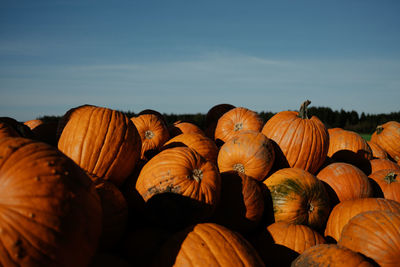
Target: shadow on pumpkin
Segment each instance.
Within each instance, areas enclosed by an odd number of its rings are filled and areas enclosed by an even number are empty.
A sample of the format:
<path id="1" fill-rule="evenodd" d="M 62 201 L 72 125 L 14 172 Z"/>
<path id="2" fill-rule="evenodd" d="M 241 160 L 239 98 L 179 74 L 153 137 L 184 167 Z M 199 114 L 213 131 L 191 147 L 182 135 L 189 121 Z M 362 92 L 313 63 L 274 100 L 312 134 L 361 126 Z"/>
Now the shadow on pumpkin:
<path id="1" fill-rule="evenodd" d="M 368 178 L 370 184 L 372 189 L 372 197 L 377 198 L 384 198 L 384 194 L 381 188 L 378 183 L 374 180 L 370 178 Z"/>
<path id="2" fill-rule="evenodd" d="M 371 165 L 369 159 L 370 152 L 364 150 L 360 150 L 355 153 L 354 151 L 348 150 L 340 150 L 336 152 L 331 156 L 332 160 L 336 162 L 343 162 L 351 164 L 357 167 L 363 171 L 367 176 L 372 173 L 371 172 Z"/>
<path id="3" fill-rule="evenodd" d="M 221 193 L 220 200 L 214 213 L 210 220 L 215 223 L 219 224 L 238 232 L 244 234 L 256 228 L 260 221 L 264 210 L 264 201 L 263 201 L 261 188 L 259 182 L 253 178 L 245 176 L 233 171 L 221 173 Z"/>
<path id="4" fill-rule="evenodd" d="M 270 139 L 271 142 L 273 146 L 274 150 L 275 157 L 274 162 L 271 169 L 267 175 L 266 177 L 268 177 L 272 175 L 275 172 L 281 169 L 285 168 L 289 168 L 290 166 L 283 152 L 279 146 L 274 140 Z"/>

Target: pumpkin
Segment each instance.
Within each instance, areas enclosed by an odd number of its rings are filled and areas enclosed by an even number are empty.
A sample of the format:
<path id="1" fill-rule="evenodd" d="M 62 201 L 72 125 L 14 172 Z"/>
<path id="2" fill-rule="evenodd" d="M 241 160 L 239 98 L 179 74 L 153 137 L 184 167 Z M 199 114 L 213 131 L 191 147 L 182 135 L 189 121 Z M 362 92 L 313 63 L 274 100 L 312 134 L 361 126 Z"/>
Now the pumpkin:
<path id="1" fill-rule="evenodd" d="M 34 136 L 34 139 L 45 142 L 54 146 L 57 146 L 57 133 L 58 121 L 54 121 L 46 122 L 42 120 L 38 119 L 32 119 L 34 120 L 29 120 L 24 122 L 24 124 L 30 128 Z"/>
<path id="2" fill-rule="evenodd" d="M 113 184 L 109 182 L 105 181 L 99 181 L 96 185 L 96 189 L 99 195 L 100 196 L 103 214 L 102 220 L 103 224 L 102 234 L 100 240 L 100 249 L 104 251 L 109 250 L 116 246 L 121 240 L 126 228 L 128 221 L 128 208 L 127 203 L 124 197 L 119 189 Z"/>
<path id="3" fill-rule="evenodd" d="M 371 169 L 371 173 L 373 173 L 380 170 L 387 169 L 396 169 L 400 170 L 400 165 L 388 159 L 372 159 L 371 161 L 370 159 Z"/>
<path id="4" fill-rule="evenodd" d="M 367 143 L 371 149 L 372 153 L 373 160 L 374 159 L 388 159 L 388 155 L 385 150 L 380 147 L 379 145 L 374 142 L 370 141 L 367 141 Z"/>
<path id="5" fill-rule="evenodd" d="M 400 122 L 394 121 L 390 121 L 376 127 L 376 131 L 371 135 L 371 141 L 376 143 L 389 154 L 392 159 L 396 162 L 400 161 Z"/>
<path id="6" fill-rule="evenodd" d="M 328 188 L 335 192 L 330 197 L 331 201 L 335 202 L 347 200 L 368 197 L 372 197 L 372 188 L 369 182 L 367 175 L 355 166 L 347 163 L 337 162 L 328 165 L 318 172 L 317 178 L 326 183 Z"/>
<path id="7" fill-rule="evenodd" d="M 137 117 L 133 117 L 130 119 L 134 124 L 141 138 L 142 147 L 141 150 L 141 160 L 148 160 L 157 153 L 162 146 L 169 138 L 169 132 L 167 127 L 160 118 L 155 115 L 149 114 L 144 114 Z"/>
<path id="8" fill-rule="evenodd" d="M 164 245 L 153 266 L 206 266 L 259 266 L 265 266 L 254 247 L 239 234 L 217 224 L 209 223 L 202 223 L 187 228 L 171 237 Z"/>
<path id="9" fill-rule="evenodd" d="M 18 137 L 0 139 L 0 266 L 87 266 L 96 251 L 102 227 L 102 211 L 99 197 L 91 180 L 75 163 L 55 148 L 45 143 Z"/>
<path id="10" fill-rule="evenodd" d="M 221 146 L 218 155 L 218 167 L 221 172 L 232 171 L 240 172 L 256 180 L 263 181 L 271 169 L 274 162 L 275 155 L 273 146 L 270 140 L 261 133 L 253 131 L 242 131 L 230 139 Z"/>
<path id="11" fill-rule="evenodd" d="M 4 123 L 8 125 L 8 126 L 12 128 L 17 132 L 19 137 L 22 137 L 32 139 L 34 138 L 34 135 L 28 126 L 10 117 L 0 117 L 0 124 Z"/>
<path id="12" fill-rule="evenodd" d="M 386 169 L 384 170 L 380 170 L 373 173 L 369 176 L 372 179 L 377 183 L 382 191 L 384 198 L 394 200 L 400 203 L 400 169 Z"/>
<path id="13" fill-rule="evenodd" d="M 61 135 L 64 128 L 68 122 L 72 114 L 74 114 L 74 116 L 79 116 L 77 115 L 81 110 L 85 111 L 87 107 L 96 107 L 93 105 L 85 104 L 69 109 L 58 121 L 57 129 L 56 133 L 57 141 L 58 141 Z"/>
<path id="14" fill-rule="evenodd" d="M 136 189 L 151 208 L 155 210 L 155 213 L 150 214 L 155 216 L 158 221 L 167 224 L 169 223 L 174 224 L 174 220 L 177 219 L 182 227 L 185 225 L 210 216 L 217 204 L 220 196 L 221 184 L 221 179 L 216 165 L 211 162 L 206 160 L 193 150 L 187 147 L 175 147 L 162 151 L 145 164 L 140 173 L 136 183 Z M 174 218 L 171 213 L 175 211 L 177 216 L 182 216 L 181 218 Z M 159 219 L 164 213 L 168 218 Z M 173 209 L 170 214 L 166 211 Z"/>
<path id="15" fill-rule="evenodd" d="M 168 128 L 171 138 L 172 138 L 183 133 L 195 133 L 203 135 L 205 135 L 205 134 L 198 126 L 194 124 L 189 122 L 177 121 L 175 122 Z"/>
<path id="16" fill-rule="evenodd" d="M 180 146 L 186 146 L 196 151 L 207 160 L 212 162 L 216 164 L 218 155 L 218 148 L 213 140 L 209 138 L 204 135 L 197 133 L 185 133 L 174 137 L 165 143 L 162 149 L 165 149 Z"/>
<path id="17" fill-rule="evenodd" d="M 311 102 L 307 101 L 302 104 L 299 112 L 293 111 L 283 111 L 276 114 L 266 122 L 262 130 L 263 134 L 274 141 L 279 148 L 277 159 L 277 164 L 283 167 L 287 166 L 290 167 L 303 169 L 313 174 L 320 168 L 326 159 L 329 143 L 329 139 L 327 130 L 324 124 L 315 116 L 308 118 L 307 111 L 307 107 Z"/>
<path id="18" fill-rule="evenodd" d="M 318 244 L 326 243 L 325 239 L 316 231 L 305 225 L 294 224 L 282 221 L 273 223 L 266 227 L 265 232 L 258 233 L 256 239 L 255 237 L 254 245 L 262 259 L 270 265 L 268 266 L 290 266 L 290 263 L 295 259 L 305 250 Z"/>
<path id="19" fill-rule="evenodd" d="M 21 137 L 21 135 L 12 127 L 8 124 L 0 121 L 0 139 L 6 137 Z"/>
<path id="20" fill-rule="evenodd" d="M 362 138 L 359 134 L 355 132 L 342 129 L 336 129 L 333 131 L 329 129 L 329 144 L 328 157 L 332 158 L 334 161 L 341 162 L 345 162 L 356 166 L 359 168 L 367 175 L 371 173 L 371 168 L 369 160 L 373 159 L 372 158 L 372 152 L 366 140 Z"/>
<path id="21" fill-rule="evenodd" d="M 114 183 L 115 185 L 120 186 L 132 171 L 140 157 L 141 145 L 141 141 L 140 136 L 136 128 L 126 115 L 121 112 L 106 108 L 91 106 L 82 106 L 69 114 L 67 123 L 63 129 L 58 145 L 59 150 L 76 162 L 80 167 L 86 171 L 93 180 L 100 178 Z"/>
<path id="22" fill-rule="evenodd" d="M 164 116 L 159 112 L 155 110 L 151 109 L 146 109 L 141 111 L 136 115 L 138 116 L 146 114 L 156 115 L 165 125 L 166 127 L 168 124 Z"/>
<path id="23" fill-rule="evenodd" d="M 361 213 L 354 217 L 344 226 L 338 242 L 338 245 L 346 247 L 356 252 L 358 252 L 374 260 L 380 267 L 395 267 L 399 266 L 400 260 L 400 213 L 395 213 L 388 211 L 378 210 L 380 211 L 370 211 Z"/>
<path id="24" fill-rule="evenodd" d="M 263 121 L 259 115 L 253 111 L 243 107 L 237 107 L 228 111 L 219 118 L 215 131 L 214 136 L 217 146 L 221 146 L 222 144 L 226 142 L 239 132 L 244 131 L 250 130 L 260 132 L 263 125 Z"/>
<path id="25" fill-rule="evenodd" d="M 236 107 L 230 104 L 219 104 L 214 106 L 207 112 L 205 119 L 205 132 L 206 136 L 207 136 L 213 140 L 214 140 L 214 134 L 216 126 L 220 117 L 230 110 L 235 108 Z"/>
<path id="26" fill-rule="evenodd" d="M 247 232 L 254 229 L 260 223 L 264 209 L 264 201 L 262 189 L 257 181 L 241 173 L 230 171 L 230 172 L 221 172 L 221 196 L 215 212 L 214 211 L 213 221 L 218 224 L 223 225 L 233 230 L 241 232 Z"/>
<path id="27" fill-rule="evenodd" d="M 365 257 L 347 248 L 339 246 L 335 244 L 320 244 L 309 248 L 305 251 L 292 263 L 291 267 L 304 267 L 308 266 L 317 267 L 373 267 L 374 265 L 368 261 Z"/>
<path id="28" fill-rule="evenodd" d="M 343 228 L 348 222 L 351 218 L 358 214 L 366 211 L 381 210 L 386 210 L 400 213 L 400 203 L 395 201 L 382 198 L 359 198 L 361 199 L 350 200 L 344 201 L 336 205 L 331 212 L 328 219 L 325 230 L 325 237 L 331 240 L 339 240 L 339 238 Z"/>
<path id="29" fill-rule="evenodd" d="M 330 211 L 329 201 L 327 193 L 322 182 L 310 173 L 298 168 L 284 168 L 274 173 L 262 182 L 267 186 L 271 196 L 273 207 L 274 217 L 276 222 L 283 221 L 299 224 L 305 224 L 315 229 L 319 229 L 323 228 Z"/>

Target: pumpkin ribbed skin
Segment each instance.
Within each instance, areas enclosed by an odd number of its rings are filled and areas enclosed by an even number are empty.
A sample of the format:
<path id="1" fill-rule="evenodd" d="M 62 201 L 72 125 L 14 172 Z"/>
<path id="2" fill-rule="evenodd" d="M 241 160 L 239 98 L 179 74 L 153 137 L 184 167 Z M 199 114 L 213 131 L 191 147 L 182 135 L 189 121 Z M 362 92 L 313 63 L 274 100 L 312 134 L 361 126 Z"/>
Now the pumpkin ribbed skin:
<path id="1" fill-rule="evenodd" d="M 70 114 L 67 122 L 62 132 L 58 145 L 59 150 L 72 159 L 94 179 L 101 178 L 120 186 L 132 171 L 140 157 L 141 145 L 140 135 L 132 122 L 121 112 L 106 108 L 91 106 L 82 106 Z"/>
<path id="2" fill-rule="evenodd" d="M 323 181 L 329 185 L 329 187 L 333 189 L 338 200 L 341 201 L 360 198 L 371 197 L 372 195 L 372 188 L 370 184 L 367 176 L 358 168 L 353 165 L 346 163 L 339 162 L 330 164 L 318 172 L 317 178 Z"/>
<path id="3" fill-rule="evenodd" d="M 221 172 L 232 171 L 241 172 L 250 177 L 259 181 L 263 181 L 271 169 L 274 162 L 275 156 L 274 149 L 271 141 L 260 132 L 250 131 L 242 131 L 223 144 L 220 149 L 218 155 L 218 167 Z"/>
<path id="4" fill-rule="evenodd" d="M 313 174 L 320 168 L 326 159 L 329 143 L 329 139 L 327 130 L 325 126 L 317 117 L 313 116 L 309 119 L 304 115 L 303 117 L 299 112 L 293 111 L 283 111 L 276 114 L 270 119 L 267 121 L 262 130 L 263 134 L 274 141 L 279 146 L 284 159 L 280 159 L 280 161 L 286 161 L 279 164 L 283 166 L 287 165 L 291 167 L 303 169 Z"/>
<path id="5" fill-rule="evenodd" d="M 384 149 L 382 148 L 377 144 L 376 143 L 371 141 L 367 141 L 367 143 L 369 146 L 372 152 L 372 155 L 373 159 L 388 159 L 388 155 Z"/>
<path id="6" fill-rule="evenodd" d="M 156 260 L 154 266 L 184 266 L 188 267 L 193 266 L 250 266 L 254 267 L 261 266 L 265 266 L 255 249 L 239 234 L 217 224 L 209 223 L 202 223 L 189 228 L 174 235 L 163 247 L 161 253 Z"/>
<path id="7" fill-rule="evenodd" d="M 343 229 L 339 240 L 338 245 L 346 247 L 356 252 L 358 252 L 372 259 L 382 267 L 395 267 L 399 266 L 400 260 L 400 213 L 395 213 L 381 210 L 379 211 L 370 211 L 361 213 L 354 217 L 347 223 Z"/>
<path id="8" fill-rule="evenodd" d="M 373 133 L 371 137 L 371 141 L 376 143 L 389 154 L 391 158 L 393 158 L 396 162 L 400 161 L 400 122 L 393 121 L 389 121 L 377 127 L 377 130 Z"/>
<path id="9" fill-rule="evenodd" d="M 320 244 L 310 248 L 305 251 L 292 263 L 291 267 L 373 267 L 373 265 L 369 262 L 361 255 L 347 248 L 338 246 L 335 244 Z"/>
<path id="10" fill-rule="evenodd" d="M 155 115 L 151 114 L 144 114 L 137 117 L 133 117 L 130 119 L 134 124 L 141 138 L 142 145 L 141 152 L 141 160 L 147 160 L 157 153 L 164 143 L 170 138 L 168 129 L 164 123 L 160 118 Z"/>
<path id="11" fill-rule="evenodd" d="M 206 159 L 216 164 L 218 155 L 218 148 L 213 140 L 201 134 L 195 133 L 185 133 L 174 137 L 165 143 L 162 149 L 165 149 L 180 146 L 186 146 L 194 150 Z"/>
<path id="12" fill-rule="evenodd" d="M 186 133 L 195 133 L 203 135 L 205 135 L 205 133 L 196 125 L 192 123 L 188 122 L 177 121 L 170 126 L 168 130 L 169 130 L 170 136 L 172 138 L 181 134 Z"/>
<path id="13" fill-rule="evenodd" d="M 264 199 L 262 190 L 258 182 L 242 173 L 238 173 L 233 171 L 221 173 L 221 196 L 216 210 L 214 213 L 214 221 L 219 224 L 223 225 L 235 231 L 244 232 L 254 229 L 261 220 L 264 210 Z"/>
<path id="14" fill-rule="evenodd" d="M 162 151 L 145 164 L 139 175 L 136 184 L 136 189 L 146 202 L 156 195 L 164 193 L 172 193 L 187 197 L 205 205 L 203 216 L 208 216 L 213 210 L 218 202 L 221 188 L 221 179 L 216 166 L 211 162 L 206 160 L 193 150 L 187 147 L 175 147 Z"/>
<path id="15" fill-rule="evenodd" d="M 220 117 L 217 124 L 215 131 L 214 137 L 217 143 L 217 145 L 222 144 L 227 141 L 240 132 L 249 130 L 259 132 L 261 131 L 263 124 L 262 119 L 253 111 L 243 107 L 238 107 L 230 110 Z"/>
<path id="16" fill-rule="evenodd" d="M 236 107 L 230 104 L 219 104 L 214 106 L 207 112 L 205 120 L 205 132 L 206 136 L 207 136 L 213 140 L 214 140 L 214 134 L 216 126 L 220 117 L 230 110 L 235 108 Z"/>
<path id="17" fill-rule="evenodd" d="M 377 183 L 382 191 L 384 198 L 394 200 L 400 203 L 400 169 L 386 169 L 384 170 L 380 170 L 373 173 L 369 176 L 372 179 Z"/>
<path id="18" fill-rule="evenodd" d="M 298 168 L 284 168 L 274 173 L 263 182 L 268 188 L 272 198 L 275 221 L 284 221 L 299 224 L 304 224 L 316 229 L 322 228 L 329 214 L 330 209 L 328 196 L 323 183 L 310 173 Z"/>
<path id="19" fill-rule="evenodd" d="M 335 206 L 331 212 L 328 219 L 325 230 L 325 237 L 333 238 L 333 239 L 338 241 L 343 228 L 348 222 L 351 218 L 358 214 L 366 211 L 381 210 L 385 210 L 400 213 L 400 203 L 395 201 L 382 198 L 361 198 L 359 199 L 344 201 Z"/>
<path id="20" fill-rule="evenodd" d="M 40 142 L 23 138 L 2 138 L 0 144 L 0 266 L 87 266 L 97 247 L 102 227 L 102 211 L 99 197 L 91 180 L 75 163 L 50 145 Z"/>
<path id="21" fill-rule="evenodd" d="M 372 158 L 372 152 L 366 140 L 361 137 L 358 133 L 352 131 L 344 130 L 339 128 L 334 130 L 329 129 L 329 144 L 328 157 L 330 157 L 335 161 L 344 162 L 352 164 L 359 168 L 367 175 L 371 173 L 369 160 L 373 159 Z"/>
<path id="22" fill-rule="evenodd" d="M 387 169 L 396 169 L 400 170 L 400 165 L 388 159 L 372 159 L 371 161 L 370 159 L 371 169 L 371 174 L 377 171 Z"/>

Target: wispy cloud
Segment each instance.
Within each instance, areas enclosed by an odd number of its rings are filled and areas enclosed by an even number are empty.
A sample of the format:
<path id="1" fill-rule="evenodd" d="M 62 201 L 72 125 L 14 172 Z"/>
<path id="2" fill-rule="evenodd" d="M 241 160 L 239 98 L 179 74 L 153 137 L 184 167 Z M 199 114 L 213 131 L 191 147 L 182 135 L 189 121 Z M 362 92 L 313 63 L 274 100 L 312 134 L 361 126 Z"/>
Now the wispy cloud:
<path id="1" fill-rule="evenodd" d="M 244 106 L 257 111 L 267 110 L 274 111 L 296 109 L 303 100 L 310 99 L 315 106 L 329 106 L 336 109 L 356 110 L 360 112 L 374 113 L 395 111 L 399 109 L 398 102 L 400 98 L 400 62 L 394 61 L 360 60 L 313 61 L 297 60 L 279 60 L 232 53 L 208 53 L 191 60 L 161 62 L 110 64 L 28 67 L 17 66 L 0 69 L 0 78 L 1 106 L 10 108 L 10 103 L 17 108 L 34 103 L 44 109 L 51 103 L 48 113 L 54 112 L 54 105 L 60 110 L 84 103 L 90 103 L 118 109 L 138 111 L 149 107 L 164 112 L 205 112 L 216 103 L 231 103 L 237 106 Z M 5 112 L 7 108 L 1 108 L 0 112 Z"/>

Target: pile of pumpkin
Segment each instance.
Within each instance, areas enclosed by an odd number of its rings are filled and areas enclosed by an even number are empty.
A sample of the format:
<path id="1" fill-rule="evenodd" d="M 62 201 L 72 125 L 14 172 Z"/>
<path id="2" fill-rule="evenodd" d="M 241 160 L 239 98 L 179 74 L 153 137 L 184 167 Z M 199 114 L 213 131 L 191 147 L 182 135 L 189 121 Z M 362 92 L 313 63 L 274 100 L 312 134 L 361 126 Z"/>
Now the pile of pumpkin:
<path id="1" fill-rule="evenodd" d="M 168 126 L 160 112 L 146 109 L 131 119 L 117 110 L 89 105 L 80 106 L 69 110 L 56 124 L 35 120 L 20 123 L 10 118 L 0 118 L 0 266 L 377 266 L 400 266 L 400 165 L 400 123 L 391 121 L 379 126 L 368 143 L 357 133 L 337 128 L 329 129 L 315 116 L 308 118 L 306 100 L 298 111 L 281 111 L 264 123 L 256 113 L 246 108 L 223 104 L 212 107 L 207 114 L 204 130 L 189 122 L 178 122 Z"/>

